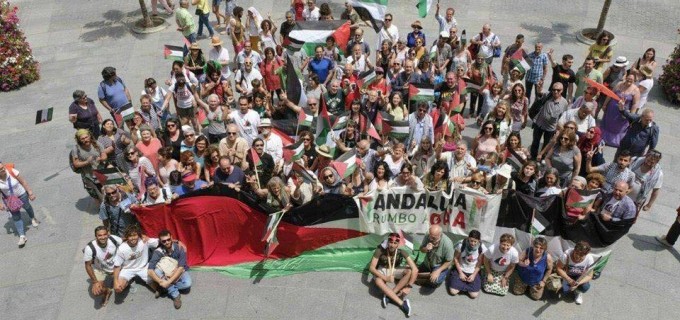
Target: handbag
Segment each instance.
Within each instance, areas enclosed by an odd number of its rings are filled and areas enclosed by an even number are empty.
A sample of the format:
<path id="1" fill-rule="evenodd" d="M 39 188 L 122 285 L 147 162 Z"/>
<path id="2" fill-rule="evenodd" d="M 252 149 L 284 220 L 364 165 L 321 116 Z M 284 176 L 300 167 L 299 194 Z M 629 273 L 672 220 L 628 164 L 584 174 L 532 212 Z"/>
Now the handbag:
<path id="1" fill-rule="evenodd" d="M 203 13 L 201 9 L 197 8 L 195 10 L 195 15 L 196 15 L 200 16 L 204 14 Z"/>
<path id="2" fill-rule="evenodd" d="M 549 275 L 545 285 L 547 290 L 557 292 L 562 288 L 562 278 L 556 273 L 552 273 L 554 274 Z"/>
<path id="3" fill-rule="evenodd" d="M 501 57 L 502 51 L 500 46 L 496 47 L 494 47 L 493 56 L 494 58 L 498 58 Z"/>
<path id="4" fill-rule="evenodd" d="M 165 277 L 170 277 L 175 270 L 178 266 L 178 261 L 175 259 L 168 256 L 165 256 L 161 258 L 157 264 L 157 267 L 164 273 Z"/>
<path id="5" fill-rule="evenodd" d="M 18 196 L 14 195 L 11 178 L 12 177 L 8 175 L 7 182 L 9 186 L 10 195 L 1 194 L 3 195 L 3 199 L 7 209 L 10 212 L 18 212 L 22 208 L 24 203 L 23 202 Z"/>

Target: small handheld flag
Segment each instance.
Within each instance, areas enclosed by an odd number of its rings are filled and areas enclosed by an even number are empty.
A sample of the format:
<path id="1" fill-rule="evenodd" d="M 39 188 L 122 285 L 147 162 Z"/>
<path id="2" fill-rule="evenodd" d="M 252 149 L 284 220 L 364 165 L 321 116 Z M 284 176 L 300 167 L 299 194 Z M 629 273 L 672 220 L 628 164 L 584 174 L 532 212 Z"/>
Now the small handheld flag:
<path id="1" fill-rule="evenodd" d="M 53 114 L 53 107 L 51 107 L 46 109 L 38 110 L 36 116 L 36 120 L 35 124 L 38 124 L 48 122 L 52 120 Z"/>

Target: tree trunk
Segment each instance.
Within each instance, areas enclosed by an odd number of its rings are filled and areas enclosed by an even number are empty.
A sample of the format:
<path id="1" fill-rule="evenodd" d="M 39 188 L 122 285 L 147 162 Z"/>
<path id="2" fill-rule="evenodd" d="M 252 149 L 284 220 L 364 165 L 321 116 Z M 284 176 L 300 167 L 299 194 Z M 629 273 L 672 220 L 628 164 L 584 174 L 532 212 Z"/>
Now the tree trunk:
<path id="1" fill-rule="evenodd" d="M 596 38 L 604 29 L 604 27 L 608 13 L 612 0 L 605 0 L 603 6 L 598 23 L 597 27 Z"/>
<path id="2" fill-rule="evenodd" d="M 153 26 L 153 21 L 152 23 L 151 17 L 148 12 L 147 8 L 145 4 L 145 0 L 139 0 L 139 2 L 143 18 L 144 23 L 144 27 L 146 27 L 148 28 Z"/>

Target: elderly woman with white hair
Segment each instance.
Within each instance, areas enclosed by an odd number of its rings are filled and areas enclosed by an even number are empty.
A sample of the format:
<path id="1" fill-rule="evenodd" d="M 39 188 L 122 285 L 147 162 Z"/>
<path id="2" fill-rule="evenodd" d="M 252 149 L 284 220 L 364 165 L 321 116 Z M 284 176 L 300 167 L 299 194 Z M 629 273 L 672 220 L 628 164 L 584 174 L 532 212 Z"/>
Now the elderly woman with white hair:
<path id="1" fill-rule="evenodd" d="M 579 108 L 573 109 L 568 109 L 567 111 L 563 112 L 558 121 L 558 129 L 562 130 L 566 123 L 573 121 L 576 125 L 576 132 L 579 137 L 583 135 L 587 132 L 589 128 L 596 126 L 596 120 L 592 115 L 595 109 L 595 103 L 591 102 L 584 102 Z"/>
<path id="2" fill-rule="evenodd" d="M 211 144 L 219 143 L 219 141 L 227 136 L 227 133 L 224 119 L 224 115 L 227 114 L 225 107 L 220 105 L 220 100 L 218 95 L 214 94 L 210 94 L 207 98 L 207 104 L 199 99 L 198 103 L 199 107 L 205 111 L 208 124 L 204 129 Z"/>

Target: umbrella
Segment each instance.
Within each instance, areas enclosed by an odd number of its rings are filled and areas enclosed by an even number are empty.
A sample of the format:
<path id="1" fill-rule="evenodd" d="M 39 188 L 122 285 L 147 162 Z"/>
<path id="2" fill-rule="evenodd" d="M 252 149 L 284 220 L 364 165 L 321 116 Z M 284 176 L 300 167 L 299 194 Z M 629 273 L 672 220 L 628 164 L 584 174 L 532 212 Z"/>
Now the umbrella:
<path id="1" fill-rule="evenodd" d="M 596 88 L 601 92 L 607 96 L 617 101 L 621 100 L 621 97 L 620 97 L 605 85 L 597 82 L 587 77 L 585 77 L 586 82 L 591 86 Z"/>

